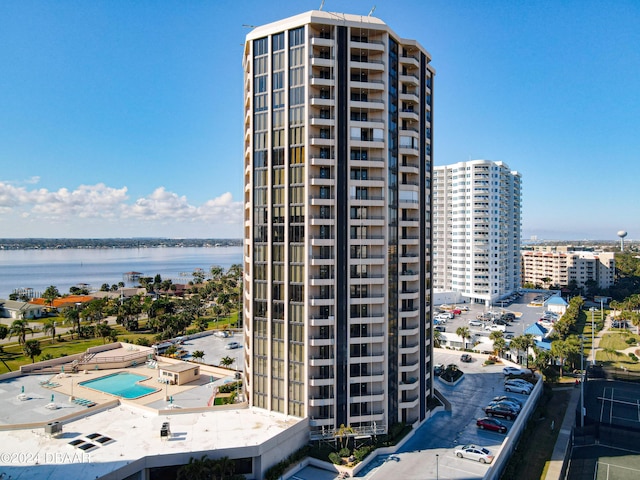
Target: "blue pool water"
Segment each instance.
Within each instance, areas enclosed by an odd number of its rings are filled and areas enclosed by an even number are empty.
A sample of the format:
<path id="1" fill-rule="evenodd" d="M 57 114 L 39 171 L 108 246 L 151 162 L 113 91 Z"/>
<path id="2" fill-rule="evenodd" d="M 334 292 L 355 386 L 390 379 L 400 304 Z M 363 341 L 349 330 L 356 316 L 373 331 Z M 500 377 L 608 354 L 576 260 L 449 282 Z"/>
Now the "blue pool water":
<path id="1" fill-rule="evenodd" d="M 80 385 L 89 388 L 124 398 L 129 399 L 134 399 L 158 391 L 157 389 L 138 384 L 136 383 L 150 378 L 145 376 L 124 372 L 118 373 L 92 380 L 81 382 Z"/>

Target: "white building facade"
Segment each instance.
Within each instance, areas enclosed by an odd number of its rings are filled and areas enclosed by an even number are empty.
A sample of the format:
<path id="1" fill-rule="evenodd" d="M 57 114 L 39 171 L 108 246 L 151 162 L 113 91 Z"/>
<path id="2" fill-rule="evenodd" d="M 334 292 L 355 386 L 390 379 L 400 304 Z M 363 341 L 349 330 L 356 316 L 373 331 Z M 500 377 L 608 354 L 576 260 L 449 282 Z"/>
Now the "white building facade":
<path id="1" fill-rule="evenodd" d="M 521 228 L 521 174 L 511 170 L 505 163 L 485 160 L 473 160 L 444 166 L 434 166 L 433 193 L 433 271 L 434 295 L 443 292 L 457 292 L 465 301 L 489 304 L 496 302 L 519 289 L 521 276 L 520 263 Z"/>
<path id="2" fill-rule="evenodd" d="M 591 284 L 599 289 L 606 289 L 613 285 L 615 280 L 615 257 L 613 252 L 573 251 L 569 249 L 560 247 L 556 249 L 543 251 L 537 250 L 521 252 L 523 276 L 523 284 L 539 285 L 545 288 L 552 286 L 568 287 L 571 282 L 575 281 L 577 286 L 581 288 L 587 287 Z"/>
<path id="3" fill-rule="evenodd" d="M 433 70 L 428 52 L 415 41 L 402 38 L 375 17 L 312 11 L 254 29 L 246 38 L 244 57 L 245 81 L 245 255 L 244 259 L 245 379 L 248 400 L 252 406 L 299 417 L 309 417 L 312 438 L 333 433 L 344 424 L 363 434 L 384 433 L 397 422 L 415 423 L 427 418 L 427 398 L 433 394 L 430 310 L 430 200 Z"/>

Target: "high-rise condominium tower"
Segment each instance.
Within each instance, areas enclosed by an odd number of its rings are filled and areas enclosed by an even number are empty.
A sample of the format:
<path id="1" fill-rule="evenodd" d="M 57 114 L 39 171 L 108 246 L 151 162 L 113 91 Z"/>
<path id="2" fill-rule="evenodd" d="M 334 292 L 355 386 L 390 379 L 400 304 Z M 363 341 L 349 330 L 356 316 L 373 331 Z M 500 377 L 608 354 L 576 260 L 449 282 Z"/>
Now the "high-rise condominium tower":
<path id="1" fill-rule="evenodd" d="M 434 214 L 433 237 L 433 279 L 435 292 L 457 291 L 468 301 L 488 304 L 495 302 L 519 289 L 521 280 L 520 248 L 521 244 L 521 175 L 502 162 L 483 160 L 474 160 L 434 168 L 433 195 Z"/>
<path id="2" fill-rule="evenodd" d="M 401 38 L 376 17 L 312 11 L 254 29 L 246 38 L 244 57 L 245 82 L 244 151 L 245 205 L 244 313 L 245 317 L 245 382 L 250 405 L 299 417 L 309 416 L 312 435 L 329 434 L 342 425 L 363 433 L 382 432 L 396 422 L 414 423 L 425 418 L 428 397 L 432 394 L 430 310 L 430 200 L 433 71 L 428 53 L 415 41 Z"/>

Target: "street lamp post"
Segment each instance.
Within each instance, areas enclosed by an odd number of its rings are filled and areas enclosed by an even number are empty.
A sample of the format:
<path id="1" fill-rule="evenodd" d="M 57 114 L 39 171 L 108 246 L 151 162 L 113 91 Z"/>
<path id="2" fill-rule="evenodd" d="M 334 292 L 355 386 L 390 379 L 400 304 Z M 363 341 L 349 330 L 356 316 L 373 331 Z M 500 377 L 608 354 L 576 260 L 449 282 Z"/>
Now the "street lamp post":
<path id="1" fill-rule="evenodd" d="M 436 454 L 436 480 L 439 480 L 439 454 Z"/>

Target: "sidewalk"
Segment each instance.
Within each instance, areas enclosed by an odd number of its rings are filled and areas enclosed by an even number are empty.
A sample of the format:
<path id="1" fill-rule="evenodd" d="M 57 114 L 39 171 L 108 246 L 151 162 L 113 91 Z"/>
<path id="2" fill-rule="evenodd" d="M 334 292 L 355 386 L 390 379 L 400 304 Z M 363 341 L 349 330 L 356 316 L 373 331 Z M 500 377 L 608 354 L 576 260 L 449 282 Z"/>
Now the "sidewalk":
<path id="1" fill-rule="evenodd" d="M 556 442 L 544 480 L 561 480 L 562 469 L 565 459 L 571 446 L 571 436 L 572 428 L 575 424 L 576 416 L 576 411 L 580 397 L 580 388 L 569 387 L 574 389 L 568 404 L 565 414 Z"/>

